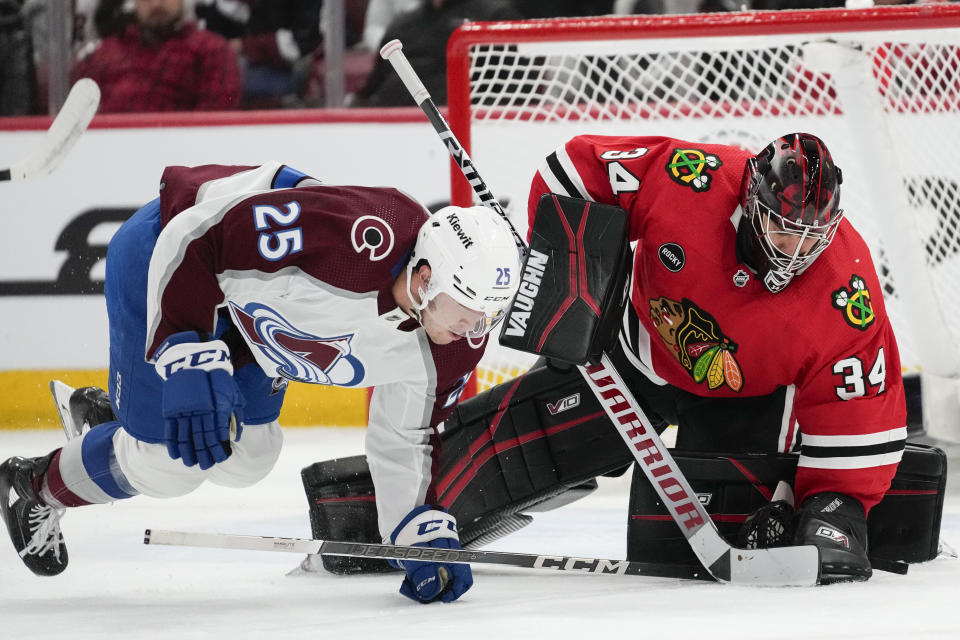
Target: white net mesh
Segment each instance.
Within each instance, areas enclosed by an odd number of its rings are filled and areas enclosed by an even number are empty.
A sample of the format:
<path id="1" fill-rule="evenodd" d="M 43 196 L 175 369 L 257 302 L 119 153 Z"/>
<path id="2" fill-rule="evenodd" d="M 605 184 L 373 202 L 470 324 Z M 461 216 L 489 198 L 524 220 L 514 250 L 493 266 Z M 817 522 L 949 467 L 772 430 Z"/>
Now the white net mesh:
<path id="1" fill-rule="evenodd" d="M 960 338 L 960 164 L 951 157 L 960 145 L 960 29 L 931 29 L 857 33 L 774 34 L 728 37 L 532 42 L 472 46 L 469 53 L 471 154 L 488 185 L 505 204 L 519 230 L 526 230 L 526 199 L 531 177 L 545 156 L 571 136 L 585 133 L 611 135 L 666 135 L 688 140 L 733 143 L 756 152 L 775 137 L 791 131 L 808 131 L 824 139 L 844 174 L 842 206 L 873 252 L 906 370 L 920 368 L 927 323 L 938 323 L 949 345 L 935 345 L 956 360 Z M 869 81 L 855 91 L 870 93 L 880 120 L 866 118 L 844 102 L 843 73 L 835 50 L 804 46 L 832 39 L 847 43 L 845 49 L 865 64 Z M 899 270 L 889 256 L 902 250 L 893 248 L 888 216 L 908 216 L 916 232 L 912 249 L 921 253 L 928 275 Z M 521 372 L 533 358 L 494 346 L 481 364 L 480 390 Z M 928 276 L 936 298 L 911 316 L 900 293 Z M 874 189 L 885 178 L 899 184 L 895 203 Z"/>

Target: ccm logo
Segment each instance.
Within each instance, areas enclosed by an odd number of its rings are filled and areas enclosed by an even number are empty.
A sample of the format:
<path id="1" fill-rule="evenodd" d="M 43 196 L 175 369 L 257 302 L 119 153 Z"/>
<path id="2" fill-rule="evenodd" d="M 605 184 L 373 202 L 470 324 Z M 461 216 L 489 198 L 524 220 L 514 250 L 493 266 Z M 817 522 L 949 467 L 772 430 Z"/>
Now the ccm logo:
<path id="1" fill-rule="evenodd" d="M 580 405 L 580 394 L 578 393 L 565 397 L 554 403 L 547 403 L 547 409 L 550 415 L 555 415 L 576 407 Z"/>
<path id="2" fill-rule="evenodd" d="M 210 365 L 216 363 L 229 361 L 229 354 L 222 349 L 209 349 L 187 354 L 171 362 L 165 366 L 164 370 L 167 377 L 181 370 L 190 369 L 202 368 L 206 365 Z"/>
<path id="3" fill-rule="evenodd" d="M 537 568 L 570 571 L 579 571 L 595 573 L 610 573 L 623 575 L 628 571 L 629 561 L 613 561 L 598 559 L 557 556 L 538 556 L 533 566 Z"/>

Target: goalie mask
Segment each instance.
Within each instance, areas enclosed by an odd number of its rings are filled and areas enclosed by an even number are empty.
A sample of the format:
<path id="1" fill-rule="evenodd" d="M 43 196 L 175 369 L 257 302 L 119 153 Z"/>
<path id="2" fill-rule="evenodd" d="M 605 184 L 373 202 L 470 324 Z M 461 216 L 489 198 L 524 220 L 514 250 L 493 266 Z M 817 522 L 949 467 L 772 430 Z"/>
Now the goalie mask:
<path id="1" fill-rule="evenodd" d="M 475 339 L 484 336 L 496 327 L 503 318 L 520 282 L 521 259 L 509 227 L 495 212 L 480 206 L 465 208 L 449 206 L 431 215 L 421 228 L 407 267 L 407 291 L 419 320 L 424 309 L 440 318 L 458 318 L 458 326 L 450 329 L 457 335 Z M 431 276 L 426 288 L 418 287 L 419 304 L 410 292 L 413 270 L 425 262 L 431 267 Z"/>
<path id="2" fill-rule="evenodd" d="M 794 133 L 779 138 L 753 158 L 749 159 L 745 168 L 743 194 L 741 200 L 743 213 L 738 226 L 738 251 L 747 264 L 756 270 L 765 287 L 774 294 L 783 290 L 795 276 L 808 268 L 832 241 L 843 215 L 839 205 L 841 173 L 823 142 L 812 134 Z"/>

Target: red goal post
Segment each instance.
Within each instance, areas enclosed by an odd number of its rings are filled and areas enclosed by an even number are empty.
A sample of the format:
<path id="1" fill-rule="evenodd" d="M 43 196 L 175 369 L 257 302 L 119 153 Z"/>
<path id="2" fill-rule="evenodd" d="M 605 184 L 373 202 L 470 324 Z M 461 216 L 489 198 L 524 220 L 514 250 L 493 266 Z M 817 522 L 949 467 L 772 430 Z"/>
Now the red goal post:
<path id="1" fill-rule="evenodd" d="M 922 4 L 854 10 L 843 9 L 649 16 L 627 16 L 465 24 L 454 33 L 447 46 L 449 123 L 493 193 L 502 200 L 519 232 L 526 231 L 526 199 L 530 181 L 542 159 L 567 139 L 580 133 L 654 135 L 736 144 L 755 151 L 782 133 L 808 130 L 824 139 L 844 172 L 843 209 L 872 248 L 906 372 L 922 371 L 925 420 L 929 433 L 945 427 L 960 435 L 960 409 L 957 382 L 960 378 L 960 162 L 951 158 L 960 150 L 960 4 Z M 480 366 L 479 390 L 513 376 L 529 366 L 531 357 L 492 345 Z M 473 201 L 472 190 L 453 165 L 452 203 L 464 205 Z"/>

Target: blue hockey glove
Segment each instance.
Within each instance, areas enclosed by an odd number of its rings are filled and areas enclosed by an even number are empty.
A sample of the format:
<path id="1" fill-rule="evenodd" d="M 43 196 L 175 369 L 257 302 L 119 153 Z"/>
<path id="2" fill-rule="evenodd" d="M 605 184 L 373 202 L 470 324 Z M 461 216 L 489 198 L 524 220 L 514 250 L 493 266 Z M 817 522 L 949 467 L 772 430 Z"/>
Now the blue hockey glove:
<path id="1" fill-rule="evenodd" d="M 426 604 L 434 601 L 453 602 L 469 589 L 473 583 L 472 573 L 469 565 L 448 563 L 404 560 L 390 562 L 405 570 L 406 574 L 400 593 L 418 602 Z M 444 511 L 432 509 L 429 504 L 414 508 L 396 527 L 390 538 L 394 544 L 419 546 L 448 549 L 461 549 L 455 518 Z"/>
<path id="2" fill-rule="evenodd" d="M 231 435 L 236 442 L 241 437 L 244 402 L 233 377 L 233 369 L 227 346 L 222 341 L 200 342 L 196 332 L 189 331 L 171 335 L 158 350 L 155 365 L 157 372 L 164 380 L 162 394 L 162 414 L 164 418 L 164 438 L 168 453 L 174 459 L 181 459 L 186 466 L 199 465 L 201 469 L 208 469 L 216 463 L 225 461 L 229 455 Z"/>

